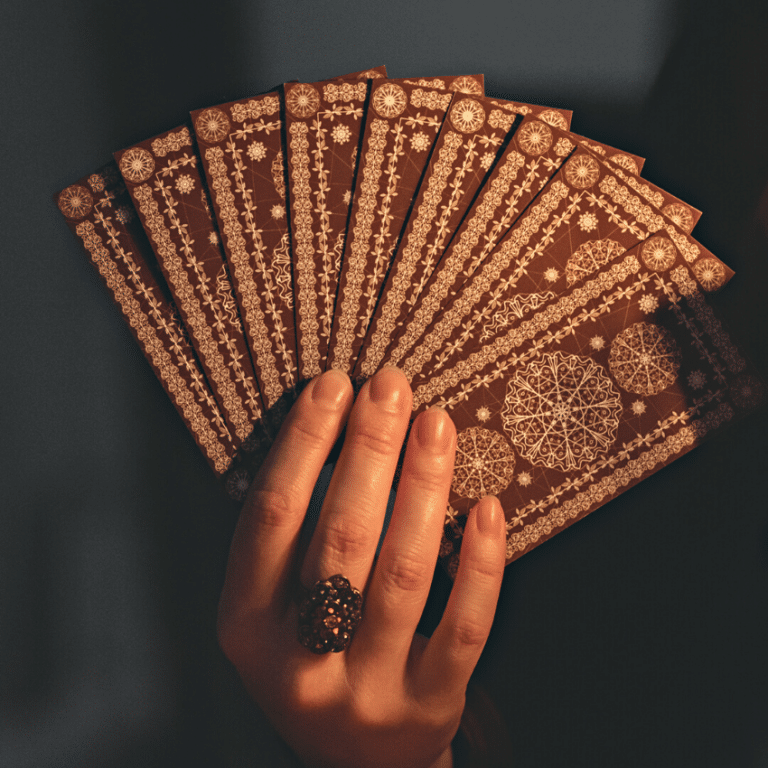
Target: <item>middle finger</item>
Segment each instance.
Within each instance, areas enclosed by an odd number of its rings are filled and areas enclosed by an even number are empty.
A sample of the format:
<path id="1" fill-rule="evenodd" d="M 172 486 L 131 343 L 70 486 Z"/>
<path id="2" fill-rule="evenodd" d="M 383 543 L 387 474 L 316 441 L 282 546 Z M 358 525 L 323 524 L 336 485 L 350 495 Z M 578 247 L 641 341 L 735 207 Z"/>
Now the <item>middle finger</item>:
<path id="1" fill-rule="evenodd" d="M 319 520 L 302 567 L 301 580 L 305 587 L 310 587 L 319 580 L 341 572 L 357 589 L 363 589 L 369 576 L 385 516 L 392 481 L 411 413 L 411 390 L 405 375 L 395 368 L 383 368 L 362 387 L 348 421 L 344 444 L 323 504 Z"/>

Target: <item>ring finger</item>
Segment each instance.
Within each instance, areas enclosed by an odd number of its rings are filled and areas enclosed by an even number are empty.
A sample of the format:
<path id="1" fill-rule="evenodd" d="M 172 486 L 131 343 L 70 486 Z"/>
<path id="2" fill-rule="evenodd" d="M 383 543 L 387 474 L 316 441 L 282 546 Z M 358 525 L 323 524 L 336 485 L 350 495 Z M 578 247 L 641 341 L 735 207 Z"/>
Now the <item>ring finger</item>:
<path id="1" fill-rule="evenodd" d="M 411 391 L 407 380 L 400 370 L 385 367 L 362 387 L 348 421 L 344 444 L 323 504 L 320 517 L 302 566 L 301 581 L 306 588 L 320 580 L 340 572 L 356 587 L 362 590 L 368 580 L 384 519 L 392 481 L 411 413 Z"/>

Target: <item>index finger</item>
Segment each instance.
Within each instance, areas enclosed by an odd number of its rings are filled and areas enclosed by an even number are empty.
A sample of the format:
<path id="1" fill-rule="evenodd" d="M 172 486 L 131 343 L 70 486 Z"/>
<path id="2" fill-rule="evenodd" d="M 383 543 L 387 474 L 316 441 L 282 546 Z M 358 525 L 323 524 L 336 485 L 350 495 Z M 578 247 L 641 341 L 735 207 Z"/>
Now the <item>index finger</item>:
<path id="1" fill-rule="evenodd" d="M 283 604 L 288 595 L 289 575 L 300 531 L 313 490 L 327 456 L 341 433 L 352 403 L 353 395 L 349 378 L 342 372 L 331 370 L 314 379 L 303 391 L 291 410 L 248 494 L 233 537 L 219 612 L 220 620 L 238 623 L 245 618 Z"/>

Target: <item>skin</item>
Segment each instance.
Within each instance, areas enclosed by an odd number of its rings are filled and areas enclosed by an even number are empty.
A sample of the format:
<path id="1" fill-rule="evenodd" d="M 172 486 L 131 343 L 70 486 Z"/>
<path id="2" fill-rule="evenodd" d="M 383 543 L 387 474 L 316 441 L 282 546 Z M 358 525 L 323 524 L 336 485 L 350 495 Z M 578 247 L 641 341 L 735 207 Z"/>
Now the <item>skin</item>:
<path id="1" fill-rule="evenodd" d="M 491 496 L 479 501 L 468 517 L 457 576 L 442 620 L 430 639 L 416 634 L 437 558 L 454 462 L 456 435 L 454 424 L 443 409 L 432 409 L 416 417 L 408 444 L 393 514 L 378 560 L 375 553 L 396 465 L 411 413 L 411 391 L 406 377 L 395 368 L 384 368 L 363 386 L 354 404 L 351 383 L 345 374 L 331 370 L 311 381 L 297 400 L 249 493 L 234 535 L 219 612 L 218 640 L 249 692 L 287 743 L 307 766 L 342 768 L 445 768 L 453 765 L 450 744 L 458 728 L 464 706 L 466 686 L 488 638 L 504 570 L 505 525 L 499 501 Z M 365 594 L 362 620 L 347 651 L 316 656 L 301 646 L 297 640 L 298 608 L 303 588 L 339 572 Z M 322 465 L 346 424 L 345 440 L 312 540 L 305 552 L 300 551 L 300 529 Z"/>

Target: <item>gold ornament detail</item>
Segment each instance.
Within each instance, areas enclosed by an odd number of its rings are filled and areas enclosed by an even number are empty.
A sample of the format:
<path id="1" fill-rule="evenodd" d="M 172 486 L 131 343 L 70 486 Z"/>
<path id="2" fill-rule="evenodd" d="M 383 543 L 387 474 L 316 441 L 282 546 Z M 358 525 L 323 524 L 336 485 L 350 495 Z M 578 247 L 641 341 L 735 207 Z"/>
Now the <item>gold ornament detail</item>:
<path id="1" fill-rule="evenodd" d="M 599 177 L 599 164 L 595 159 L 587 155 L 576 155 L 569 160 L 565 166 L 565 173 L 567 181 L 574 187 L 578 189 L 585 189 L 593 186 Z"/>
<path id="2" fill-rule="evenodd" d="M 449 90 L 464 93 L 470 95 L 484 96 L 484 92 L 482 86 L 474 77 L 468 76 L 462 76 L 455 79 L 449 86 Z"/>
<path id="3" fill-rule="evenodd" d="M 122 156 L 119 163 L 121 172 L 124 178 L 133 183 L 139 183 L 148 179 L 151 175 L 155 167 L 155 163 L 150 152 L 140 147 L 136 147 L 126 151 Z"/>
<path id="4" fill-rule="evenodd" d="M 383 117 L 390 119 L 398 116 L 404 111 L 407 105 L 407 97 L 403 88 L 394 83 L 388 82 L 376 89 L 372 98 L 372 105 L 376 112 Z"/>
<path id="5" fill-rule="evenodd" d="M 229 129 L 229 121 L 224 112 L 217 108 L 209 108 L 200 113 L 195 122 L 195 131 L 206 143 L 213 144 L 220 142 L 227 136 Z"/>
<path id="6" fill-rule="evenodd" d="M 67 218 L 74 219 L 82 218 L 91 210 L 93 203 L 93 198 L 89 191 L 85 188 L 79 185 L 71 185 L 64 190 L 59 196 L 58 201 L 58 206 L 62 212 Z"/>
<path id="7" fill-rule="evenodd" d="M 643 261 L 649 269 L 659 272 L 667 270 L 676 260 L 677 252 L 675 247 L 671 240 L 665 237 L 659 236 L 655 236 L 646 241 L 641 248 L 641 256 Z"/>
<path id="8" fill-rule="evenodd" d="M 518 144 L 527 154 L 535 156 L 543 153 L 551 146 L 553 139 L 553 135 L 551 129 L 544 123 L 537 121 L 533 121 L 521 127 L 518 138 Z"/>
<path id="9" fill-rule="evenodd" d="M 618 242 L 609 239 L 584 242 L 572 255 L 567 262 L 565 270 L 568 286 L 572 285 L 623 254 L 625 250 Z"/>
<path id="10" fill-rule="evenodd" d="M 318 111 L 320 104 L 320 96 L 316 89 L 311 85 L 306 83 L 299 83 L 288 90 L 285 97 L 286 107 L 291 114 L 298 118 L 305 118 L 310 117 Z"/>
<path id="11" fill-rule="evenodd" d="M 471 427 L 459 433 L 457 437 L 456 458 L 451 489 L 462 496 L 473 499 L 479 499 L 488 494 L 496 494 L 507 488 L 513 478 L 515 463 L 514 453 L 503 435 L 498 432 L 479 427 Z"/>
<path id="12" fill-rule="evenodd" d="M 694 263 L 692 268 L 695 275 L 699 282 L 705 290 L 710 291 L 715 290 L 723 285 L 725 281 L 725 271 L 723 265 L 713 258 L 705 258 Z"/>
<path id="13" fill-rule="evenodd" d="M 462 99 L 451 108 L 450 115 L 451 122 L 455 128 L 463 133 L 473 133 L 480 129 L 483 125 L 485 120 L 485 113 L 480 103 L 473 99 Z"/>
<path id="14" fill-rule="evenodd" d="M 675 203 L 670 203 L 662 208 L 662 212 L 687 234 L 690 234 L 694 226 L 693 216 L 690 209 L 681 204 Z"/>
<path id="15" fill-rule="evenodd" d="M 539 119 L 552 126 L 562 130 L 568 130 L 568 123 L 565 117 L 560 113 L 554 110 L 546 110 L 537 116 Z"/>
<path id="16" fill-rule="evenodd" d="M 674 340 L 668 331 L 652 323 L 640 322 L 628 327 L 613 339 L 609 360 L 609 366 L 619 385 L 626 391 L 646 396 L 656 395 L 671 386 L 677 378 L 677 373 L 680 366 L 680 352 Z"/>
<path id="17" fill-rule="evenodd" d="M 637 174 L 638 170 L 636 162 L 629 156 L 625 154 L 616 154 L 609 158 L 610 161 L 632 174 Z"/>
<path id="18" fill-rule="evenodd" d="M 533 464 L 567 471 L 580 468 L 606 451 L 614 443 L 622 411 L 621 399 L 604 368 L 590 358 L 556 352 L 543 355 L 515 373 L 509 383 L 502 413 L 504 426 L 517 450 Z"/>

